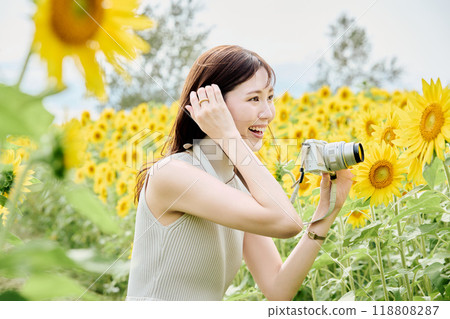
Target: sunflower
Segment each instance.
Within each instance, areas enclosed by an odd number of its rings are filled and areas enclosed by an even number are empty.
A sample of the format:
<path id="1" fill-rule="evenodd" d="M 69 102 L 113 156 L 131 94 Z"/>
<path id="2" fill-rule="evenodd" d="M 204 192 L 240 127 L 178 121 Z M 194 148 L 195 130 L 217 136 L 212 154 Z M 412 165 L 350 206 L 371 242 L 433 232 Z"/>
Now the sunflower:
<path id="1" fill-rule="evenodd" d="M 307 129 L 306 132 L 306 138 L 309 139 L 317 139 L 318 135 L 319 134 L 317 129 L 314 125 L 310 125 Z"/>
<path id="2" fill-rule="evenodd" d="M 346 221 L 346 223 L 351 224 L 353 229 L 365 226 L 366 220 L 370 220 L 370 213 L 368 209 L 364 210 L 353 210 L 348 213 L 344 215 L 344 217 L 348 217 Z"/>
<path id="3" fill-rule="evenodd" d="M 358 198 L 370 198 L 370 204 L 375 207 L 382 203 L 387 206 L 391 199 L 393 194 L 397 196 L 401 197 L 400 189 L 402 188 L 401 182 L 404 178 L 403 173 L 406 173 L 406 163 L 402 160 L 398 158 L 398 150 L 382 141 L 381 144 L 374 143 L 369 146 L 366 153 L 365 161 L 352 169 L 357 183 L 354 186 L 354 190 Z"/>
<path id="4" fill-rule="evenodd" d="M 3 226 L 6 226 L 7 215 L 9 214 L 9 210 L 6 207 L 0 206 L 0 215 L 2 219 L 2 222 Z"/>
<path id="5" fill-rule="evenodd" d="M 114 120 L 113 119 L 115 114 L 115 110 L 111 108 L 105 108 L 102 112 L 100 116 L 100 118 L 105 120 L 106 121 Z"/>
<path id="6" fill-rule="evenodd" d="M 349 87 L 345 86 L 340 88 L 339 88 L 336 94 L 339 98 L 340 99 L 344 101 L 352 97 L 353 97 L 353 93 L 350 89 Z"/>
<path id="7" fill-rule="evenodd" d="M 81 115 L 81 123 L 83 127 L 87 125 L 91 120 L 91 115 L 89 111 L 83 111 Z"/>
<path id="8" fill-rule="evenodd" d="M 400 118 L 400 129 L 396 131 L 399 138 L 393 143 L 399 146 L 408 148 L 407 152 L 412 158 L 419 157 L 420 162 L 430 164 L 433 156 L 434 151 L 440 159 L 444 161 L 445 141 L 450 142 L 450 88 L 442 88 L 439 78 L 435 84 L 431 79 L 431 86 L 424 80 L 422 80 L 423 90 L 423 97 L 416 92 L 414 92 L 409 96 L 407 110 L 399 110 Z"/>
<path id="9" fill-rule="evenodd" d="M 32 185 L 31 181 L 33 178 L 34 171 L 32 170 L 25 171 L 25 165 L 22 165 L 22 157 L 13 150 L 7 150 L 2 154 L 1 163 L 6 165 L 4 166 L 7 168 L 0 172 L 0 194 L 7 198 L 13 198 L 16 191 L 19 191 L 18 200 L 19 204 L 23 202 L 25 198 L 25 194 L 31 191 L 26 187 Z M 21 189 L 17 189 L 16 182 L 21 179 L 22 175 L 25 175 L 24 180 L 22 184 Z"/>
<path id="10" fill-rule="evenodd" d="M 325 85 L 326 86 L 323 86 L 319 89 L 317 93 L 320 98 L 326 98 L 330 96 L 331 95 L 331 91 L 329 86 Z"/>
<path id="11" fill-rule="evenodd" d="M 312 182 L 315 182 L 314 177 L 313 179 L 312 174 L 305 174 L 302 183 L 300 183 L 299 190 L 299 196 L 303 196 L 305 197 L 311 195 L 313 189 L 315 185 L 312 184 Z M 300 171 L 301 170 L 297 169 L 294 175 L 296 180 L 300 177 Z"/>
<path id="12" fill-rule="evenodd" d="M 277 108 L 277 119 L 278 124 L 282 125 L 287 123 L 289 120 L 289 111 L 286 105 L 284 104 L 283 104 L 278 107 Z"/>
<path id="13" fill-rule="evenodd" d="M 357 115 L 354 121 L 355 130 L 359 139 L 366 144 L 374 141 L 374 138 L 373 134 L 375 130 L 374 126 L 378 124 L 380 119 L 379 118 L 379 113 L 372 110 L 366 112 L 364 111 Z"/>
<path id="14" fill-rule="evenodd" d="M 118 216 L 122 218 L 126 217 L 128 215 L 130 208 L 131 198 L 128 197 L 130 196 L 125 196 L 120 199 L 117 204 L 116 209 Z"/>
<path id="15" fill-rule="evenodd" d="M 85 164 L 85 173 L 87 177 L 93 178 L 95 174 L 96 168 L 96 164 L 92 160 L 88 160 Z"/>
<path id="16" fill-rule="evenodd" d="M 304 105 L 311 105 L 311 100 L 310 95 L 309 93 L 304 93 L 301 97 L 300 99 L 300 103 Z"/>
<path id="17" fill-rule="evenodd" d="M 128 183 L 126 179 L 124 178 L 120 178 L 116 184 L 115 187 L 117 195 L 122 195 L 128 191 Z"/>
<path id="18" fill-rule="evenodd" d="M 387 113 L 387 117 L 385 122 L 379 125 L 371 125 L 374 130 L 373 134 L 374 142 L 379 143 L 383 140 L 391 146 L 395 146 L 392 141 L 396 139 L 395 129 L 396 131 L 399 127 L 399 120 L 398 115 L 395 109 L 391 106 Z"/>
<path id="19" fill-rule="evenodd" d="M 96 143 L 103 141 L 105 134 L 103 130 L 96 128 L 91 132 L 90 138 L 91 140 L 91 142 Z"/>
<path id="20" fill-rule="evenodd" d="M 117 71 L 126 77 L 127 75 L 120 63 L 121 59 L 133 60 L 138 57 L 139 52 L 148 52 L 150 48 L 149 44 L 136 35 L 133 31 L 147 29 L 153 26 L 153 21 L 143 16 L 137 16 L 135 12 L 139 4 L 139 0 L 37 0 L 37 10 L 33 18 L 36 30 L 33 41 L 33 51 L 37 52 L 47 64 L 48 75 L 56 80 L 60 89 L 63 85 L 62 74 L 62 66 L 65 56 L 71 56 L 76 61 L 78 67 L 85 78 L 85 84 L 88 92 L 95 95 L 102 101 L 106 100 L 103 71 L 97 60 L 97 53 L 102 52 L 109 63 L 111 63 Z"/>
<path id="21" fill-rule="evenodd" d="M 282 96 L 279 98 L 281 103 L 284 104 L 286 104 L 290 102 L 291 100 L 292 102 L 293 97 L 290 95 L 288 91 L 287 91 L 285 92 L 284 92 Z"/>
<path id="22" fill-rule="evenodd" d="M 64 156 L 64 165 L 66 169 L 74 168 L 75 167 L 79 167 L 83 162 L 87 145 L 87 144 L 81 133 L 81 125 L 79 121 L 75 119 L 73 119 L 65 125 L 64 130 L 63 140 Z"/>
<path id="23" fill-rule="evenodd" d="M 407 176 L 407 180 L 412 182 L 415 185 L 420 185 L 425 184 L 427 183 L 423 176 L 423 164 L 418 157 L 411 158 L 406 152 L 405 152 L 400 155 L 400 159 L 404 159 L 404 160 L 409 162 L 409 167 Z"/>

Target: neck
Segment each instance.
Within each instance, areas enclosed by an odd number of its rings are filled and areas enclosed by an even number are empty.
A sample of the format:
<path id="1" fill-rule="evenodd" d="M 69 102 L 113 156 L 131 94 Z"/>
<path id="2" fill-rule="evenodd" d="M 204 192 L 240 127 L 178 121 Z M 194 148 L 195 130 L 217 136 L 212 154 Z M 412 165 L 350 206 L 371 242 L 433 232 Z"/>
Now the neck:
<path id="1" fill-rule="evenodd" d="M 234 167 L 233 163 L 229 160 L 227 156 L 221 147 L 212 139 L 207 135 L 199 141 L 199 145 L 201 149 L 210 162 L 219 178 L 220 178 L 225 182 L 231 179 L 234 175 Z"/>

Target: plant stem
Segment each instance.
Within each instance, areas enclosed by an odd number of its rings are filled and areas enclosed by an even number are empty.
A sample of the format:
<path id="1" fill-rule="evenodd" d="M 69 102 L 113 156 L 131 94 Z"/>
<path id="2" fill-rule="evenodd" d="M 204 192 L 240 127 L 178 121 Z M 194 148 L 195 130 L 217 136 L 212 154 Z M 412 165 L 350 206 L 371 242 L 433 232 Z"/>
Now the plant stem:
<path id="1" fill-rule="evenodd" d="M 389 297 L 387 289 L 385 276 L 383 267 L 381 251 L 380 247 L 380 243 L 378 233 L 375 239 L 376 248 L 377 252 L 378 265 L 381 277 L 385 301 L 389 301 Z M 373 207 L 371 205 L 370 208 L 374 221 L 376 221 L 375 211 Z"/>
<path id="2" fill-rule="evenodd" d="M 397 228 L 400 252 L 402 265 L 403 269 L 407 270 L 406 261 L 405 255 L 404 252 L 403 240 L 400 239 L 402 232 L 400 222 L 399 220 L 397 223 Z M 408 301 L 412 301 L 412 293 L 409 278 L 407 274 L 404 274 L 404 279 L 406 284 Z M 399 202 L 397 202 L 394 206 L 394 215 L 396 216 L 398 215 L 399 207 L 398 208 Z"/>
<path id="3" fill-rule="evenodd" d="M 345 236 L 345 226 L 344 221 L 342 216 L 340 216 L 339 219 L 339 228 L 341 236 L 341 247 L 344 251 L 345 254 L 348 253 L 348 249 L 349 250 L 346 246 L 344 249 L 343 243 Z M 345 264 L 346 268 L 349 269 L 349 278 L 351 289 L 354 292 L 356 292 L 353 275 L 352 271 L 350 267 L 350 259 L 347 259 L 346 263 Z"/>
<path id="4" fill-rule="evenodd" d="M 310 281 L 311 287 L 311 289 L 313 301 L 314 301 L 318 300 L 316 299 L 315 288 L 316 290 L 315 284 L 315 280 L 317 275 L 317 271 L 316 270 Z"/>
<path id="5" fill-rule="evenodd" d="M 432 290 L 430 281 L 427 275 L 423 274 L 425 289 L 427 292 L 428 296 L 432 297 L 431 296 Z M 423 258 L 426 258 L 427 256 L 425 241 L 424 239 L 425 235 L 421 235 L 419 239 L 419 242 Z M 421 225 L 422 225 L 424 221 L 422 218 L 422 213 L 418 214 L 420 226 Z"/>
<path id="6" fill-rule="evenodd" d="M 442 161 L 444 167 L 444 171 L 447 179 L 447 187 L 450 192 L 450 171 L 446 164 L 445 165 L 445 161 Z"/>
<path id="7" fill-rule="evenodd" d="M 16 84 L 17 87 L 19 87 L 23 79 L 25 72 L 26 69 L 30 59 L 32 52 L 31 47 L 28 53 L 23 66 L 21 72 L 19 76 L 19 78 Z"/>

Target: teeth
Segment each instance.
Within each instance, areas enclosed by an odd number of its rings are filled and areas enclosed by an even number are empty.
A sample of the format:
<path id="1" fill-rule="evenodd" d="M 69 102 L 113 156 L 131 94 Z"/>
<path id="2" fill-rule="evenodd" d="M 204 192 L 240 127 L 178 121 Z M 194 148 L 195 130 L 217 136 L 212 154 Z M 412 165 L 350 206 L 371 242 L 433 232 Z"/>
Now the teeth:
<path id="1" fill-rule="evenodd" d="M 265 132 L 265 128 L 253 127 L 254 126 L 248 128 L 250 129 L 259 131 L 263 133 Z"/>

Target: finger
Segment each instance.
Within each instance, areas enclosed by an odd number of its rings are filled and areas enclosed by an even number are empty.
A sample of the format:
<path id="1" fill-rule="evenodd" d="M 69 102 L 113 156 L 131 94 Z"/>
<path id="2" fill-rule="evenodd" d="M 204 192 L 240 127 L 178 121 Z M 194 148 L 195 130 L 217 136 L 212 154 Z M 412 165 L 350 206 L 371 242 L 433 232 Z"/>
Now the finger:
<path id="1" fill-rule="evenodd" d="M 194 91 L 193 90 L 190 94 L 190 99 L 193 110 L 195 115 L 199 113 L 200 111 L 200 107 L 198 101 L 197 93 Z"/>
<path id="2" fill-rule="evenodd" d="M 211 86 L 213 87 L 216 99 L 217 102 L 220 103 L 222 102 L 225 103 L 224 100 L 223 96 L 220 89 L 218 85 L 214 84 Z"/>
<path id="3" fill-rule="evenodd" d="M 195 116 L 194 113 L 192 106 L 188 105 L 185 106 L 185 107 L 188 111 L 189 115 L 194 119 Z"/>
<path id="4" fill-rule="evenodd" d="M 330 174 L 328 173 L 322 173 L 322 177 L 321 184 L 323 183 L 323 185 L 328 185 L 330 181 Z"/>
<path id="5" fill-rule="evenodd" d="M 206 92 L 207 96 L 207 98 L 208 98 L 210 102 L 214 102 L 217 103 L 217 100 L 215 95 L 214 90 L 211 85 L 210 87 L 209 85 L 205 87 Z"/>
<path id="6" fill-rule="evenodd" d="M 197 90 L 197 93 L 199 100 L 200 101 L 204 99 L 207 99 L 208 98 L 206 92 L 205 88 L 202 87 Z M 206 105 L 209 103 L 206 101 L 200 104 L 199 103 L 200 107 L 204 105 Z"/>

